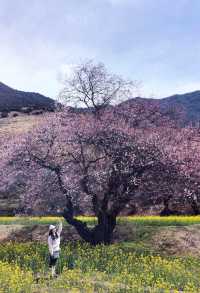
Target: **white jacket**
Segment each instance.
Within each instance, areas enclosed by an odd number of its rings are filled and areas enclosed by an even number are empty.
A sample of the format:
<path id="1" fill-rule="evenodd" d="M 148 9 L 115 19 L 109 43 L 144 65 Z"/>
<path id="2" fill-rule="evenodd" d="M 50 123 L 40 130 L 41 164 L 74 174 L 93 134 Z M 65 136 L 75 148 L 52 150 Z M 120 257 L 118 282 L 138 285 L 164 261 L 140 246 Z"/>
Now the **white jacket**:
<path id="1" fill-rule="evenodd" d="M 60 237 L 62 230 L 62 223 L 59 223 L 58 229 L 57 230 L 58 238 L 57 238 L 53 240 L 51 236 L 48 236 L 48 245 L 50 254 L 53 255 L 53 252 L 61 250 L 60 249 Z"/>

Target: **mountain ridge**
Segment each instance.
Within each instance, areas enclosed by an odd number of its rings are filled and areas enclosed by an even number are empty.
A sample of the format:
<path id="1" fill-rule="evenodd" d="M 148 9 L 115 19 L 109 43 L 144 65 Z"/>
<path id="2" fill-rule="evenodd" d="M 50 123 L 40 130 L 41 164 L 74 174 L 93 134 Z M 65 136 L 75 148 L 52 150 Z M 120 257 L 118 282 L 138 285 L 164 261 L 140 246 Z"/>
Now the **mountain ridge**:
<path id="1" fill-rule="evenodd" d="M 152 98 L 148 98 L 136 97 L 121 103 L 119 104 L 122 105 L 128 103 L 141 102 L 145 102 L 147 106 L 148 105 L 152 104 L 160 106 L 161 110 L 165 111 L 163 112 L 171 111 L 173 116 L 176 112 L 172 110 L 174 109 L 179 110 L 183 113 L 182 119 L 184 124 L 200 122 L 200 90 L 196 90 L 188 93 L 182 94 L 177 94 L 162 98 L 158 99 Z"/>
<path id="2" fill-rule="evenodd" d="M 19 90 L 14 89 L 8 86 L 2 82 L 0 82 L 0 112 L 6 112 L 17 111 L 22 112 L 23 108 L 27 108 L 31 111 L 35 110 L 54 111 L 56 101 L 39 93 L 35 92 L 27 92 Z M 158 99 L 153 98 L 149 98 L 135 97 L 129 100 L 123 102 L 118 105 L 122 105 L 128 103 L 141 102 L 145 102 L 148 106 L 148 103 L 153 103 L 160 106 L 162 110 L 166 111 L 173 108 L 178 108 L 184 112 L 184 123 L 195 123 L 200 121 L 200 90 L 196 90 L 188 93 L 182 94 L 177 94 L 162 98 Z M 78 111 L 88 111 L 79 107 Z"/>
<path id="3" fill-rule="evenodd" d="M 164 107 L 168 106 L 169 107 L 175 105 L 181 107 L 185 112 L 185 117 L 186 123 L 193 122 L 199 122 L 200 120 L 200 90 L 196 90 L 188 93 L 182 94 L 178 94 L 163 98 L 162 100 L 161 98 L 161 106 Z"/>
<path id="4" fill-rule="evenodd" d="M 32 92 L 27 92 L 14 89 L 1 82 L 0 83 L 0 112 L 6 112 L 17 111 L 21 112 L 24 108 L 28 108 L 33 111 L 34 110 L 38 110 L 53 111 L 55 108 L 55 101 L 52 99 L 38 93 Z"/>

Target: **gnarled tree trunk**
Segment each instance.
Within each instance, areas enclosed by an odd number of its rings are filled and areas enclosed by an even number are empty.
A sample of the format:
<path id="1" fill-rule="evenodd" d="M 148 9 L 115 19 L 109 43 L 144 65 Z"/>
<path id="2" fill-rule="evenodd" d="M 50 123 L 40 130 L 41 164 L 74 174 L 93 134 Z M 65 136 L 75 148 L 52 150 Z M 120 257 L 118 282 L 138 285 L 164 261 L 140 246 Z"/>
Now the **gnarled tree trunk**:
<path id="1" fill-rule="evenodd" d="M 98 215 L 98 224 L 93 228 L 92 233 L 93 243 L 94 245 L 101 244 L 106 244 L 106 245 L 111 243 L 114 229 L 115 229 L 116 223 L 116 216 L 107 214 L 106 212 L 100 212 Z"/>
<path id="2" fill-rule="evenodd" d="M 83 240 L 84 240 L 92 245 L 96 245 L 103 244 L 107 245 L 111 243 L 114 229 L 116 225 L 116 216 L 110 215 L 105 212 L 103 212 L 99 213 L 97 217 L 98 221 L 97 225 L 93 228 L 88 228 L 87 224 L 75 218 L 74 217 L 72 212 L 68 208 L 64 211 L 63 215 L 65 219 L 68 223 L 74 227 Z"/>

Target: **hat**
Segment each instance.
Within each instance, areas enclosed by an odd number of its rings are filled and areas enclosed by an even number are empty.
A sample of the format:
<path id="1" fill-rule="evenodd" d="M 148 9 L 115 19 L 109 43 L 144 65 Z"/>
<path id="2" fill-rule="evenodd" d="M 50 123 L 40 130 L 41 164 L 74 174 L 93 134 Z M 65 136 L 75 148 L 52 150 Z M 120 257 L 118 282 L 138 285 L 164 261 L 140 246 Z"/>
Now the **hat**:
<path id="1" fill-rule="evenodd" d="M 55 229 L 57 227 L 53 225 L 50 225 L 49 227 L 49 231 Z"/>

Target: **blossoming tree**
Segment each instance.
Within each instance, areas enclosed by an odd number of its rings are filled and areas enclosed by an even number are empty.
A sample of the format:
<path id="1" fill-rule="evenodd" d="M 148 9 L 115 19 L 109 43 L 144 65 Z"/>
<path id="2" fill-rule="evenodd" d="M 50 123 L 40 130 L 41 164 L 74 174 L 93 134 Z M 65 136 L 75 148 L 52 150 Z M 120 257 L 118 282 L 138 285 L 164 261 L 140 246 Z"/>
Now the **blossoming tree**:
<path id="1" fill-rule="evenodd" d="M 118 101 L 123 95 L 132 93 L 134 83 L 125 81 L 117 76 L 108 74 L 103 64 L 95 65 L 90 62 L 76 68 L 75 72 L 66 84 L 63 94 L 69 100 L 82 102 L 90 110 L 77 113 L 66 108 L 49 118 L 44 125 L 36 130 L 32 131 L 21 148 L 19 157 L 22 163 L 25 172 L 29 173 L 30 182 L 36 189 L 44 179 L 48 190 L 48 185 L 59 191 L 65 199 L 64 207 L 62 213 L 67 222 L 75 227 L 81 237 L 86 241 L 94 245 L 102 243 L 107 244 L 111 243 L 113 231 L 116 225 L 116 218 L 119 214 L 130 201 L 137 197 L 138 191 L 147 181 L 151 182 L 156 181 L 157 176 L 172 170 L 176 171 L 175 167 L 160 147 L 146 130 L 134 127 L 134 120 L 138 122 L 138 118 L 148 121 L 156 112 L 149 109 L 138 111 L 138 107 L 127 107 L 122 112 L 113 107 L 112 103 Z M 97 225 L 91 228 L 75 217 L 75 208 L 84 201 L 90 205 L 97 218 Z M 35 193 L 29 192 L 29 202 L 30 206 L 36 199 Z M 130 114 L 130 110 L 134 115 L 130 117 L 122 114 Z M 42 197 L 42 194 L 36 195 Z"/>

